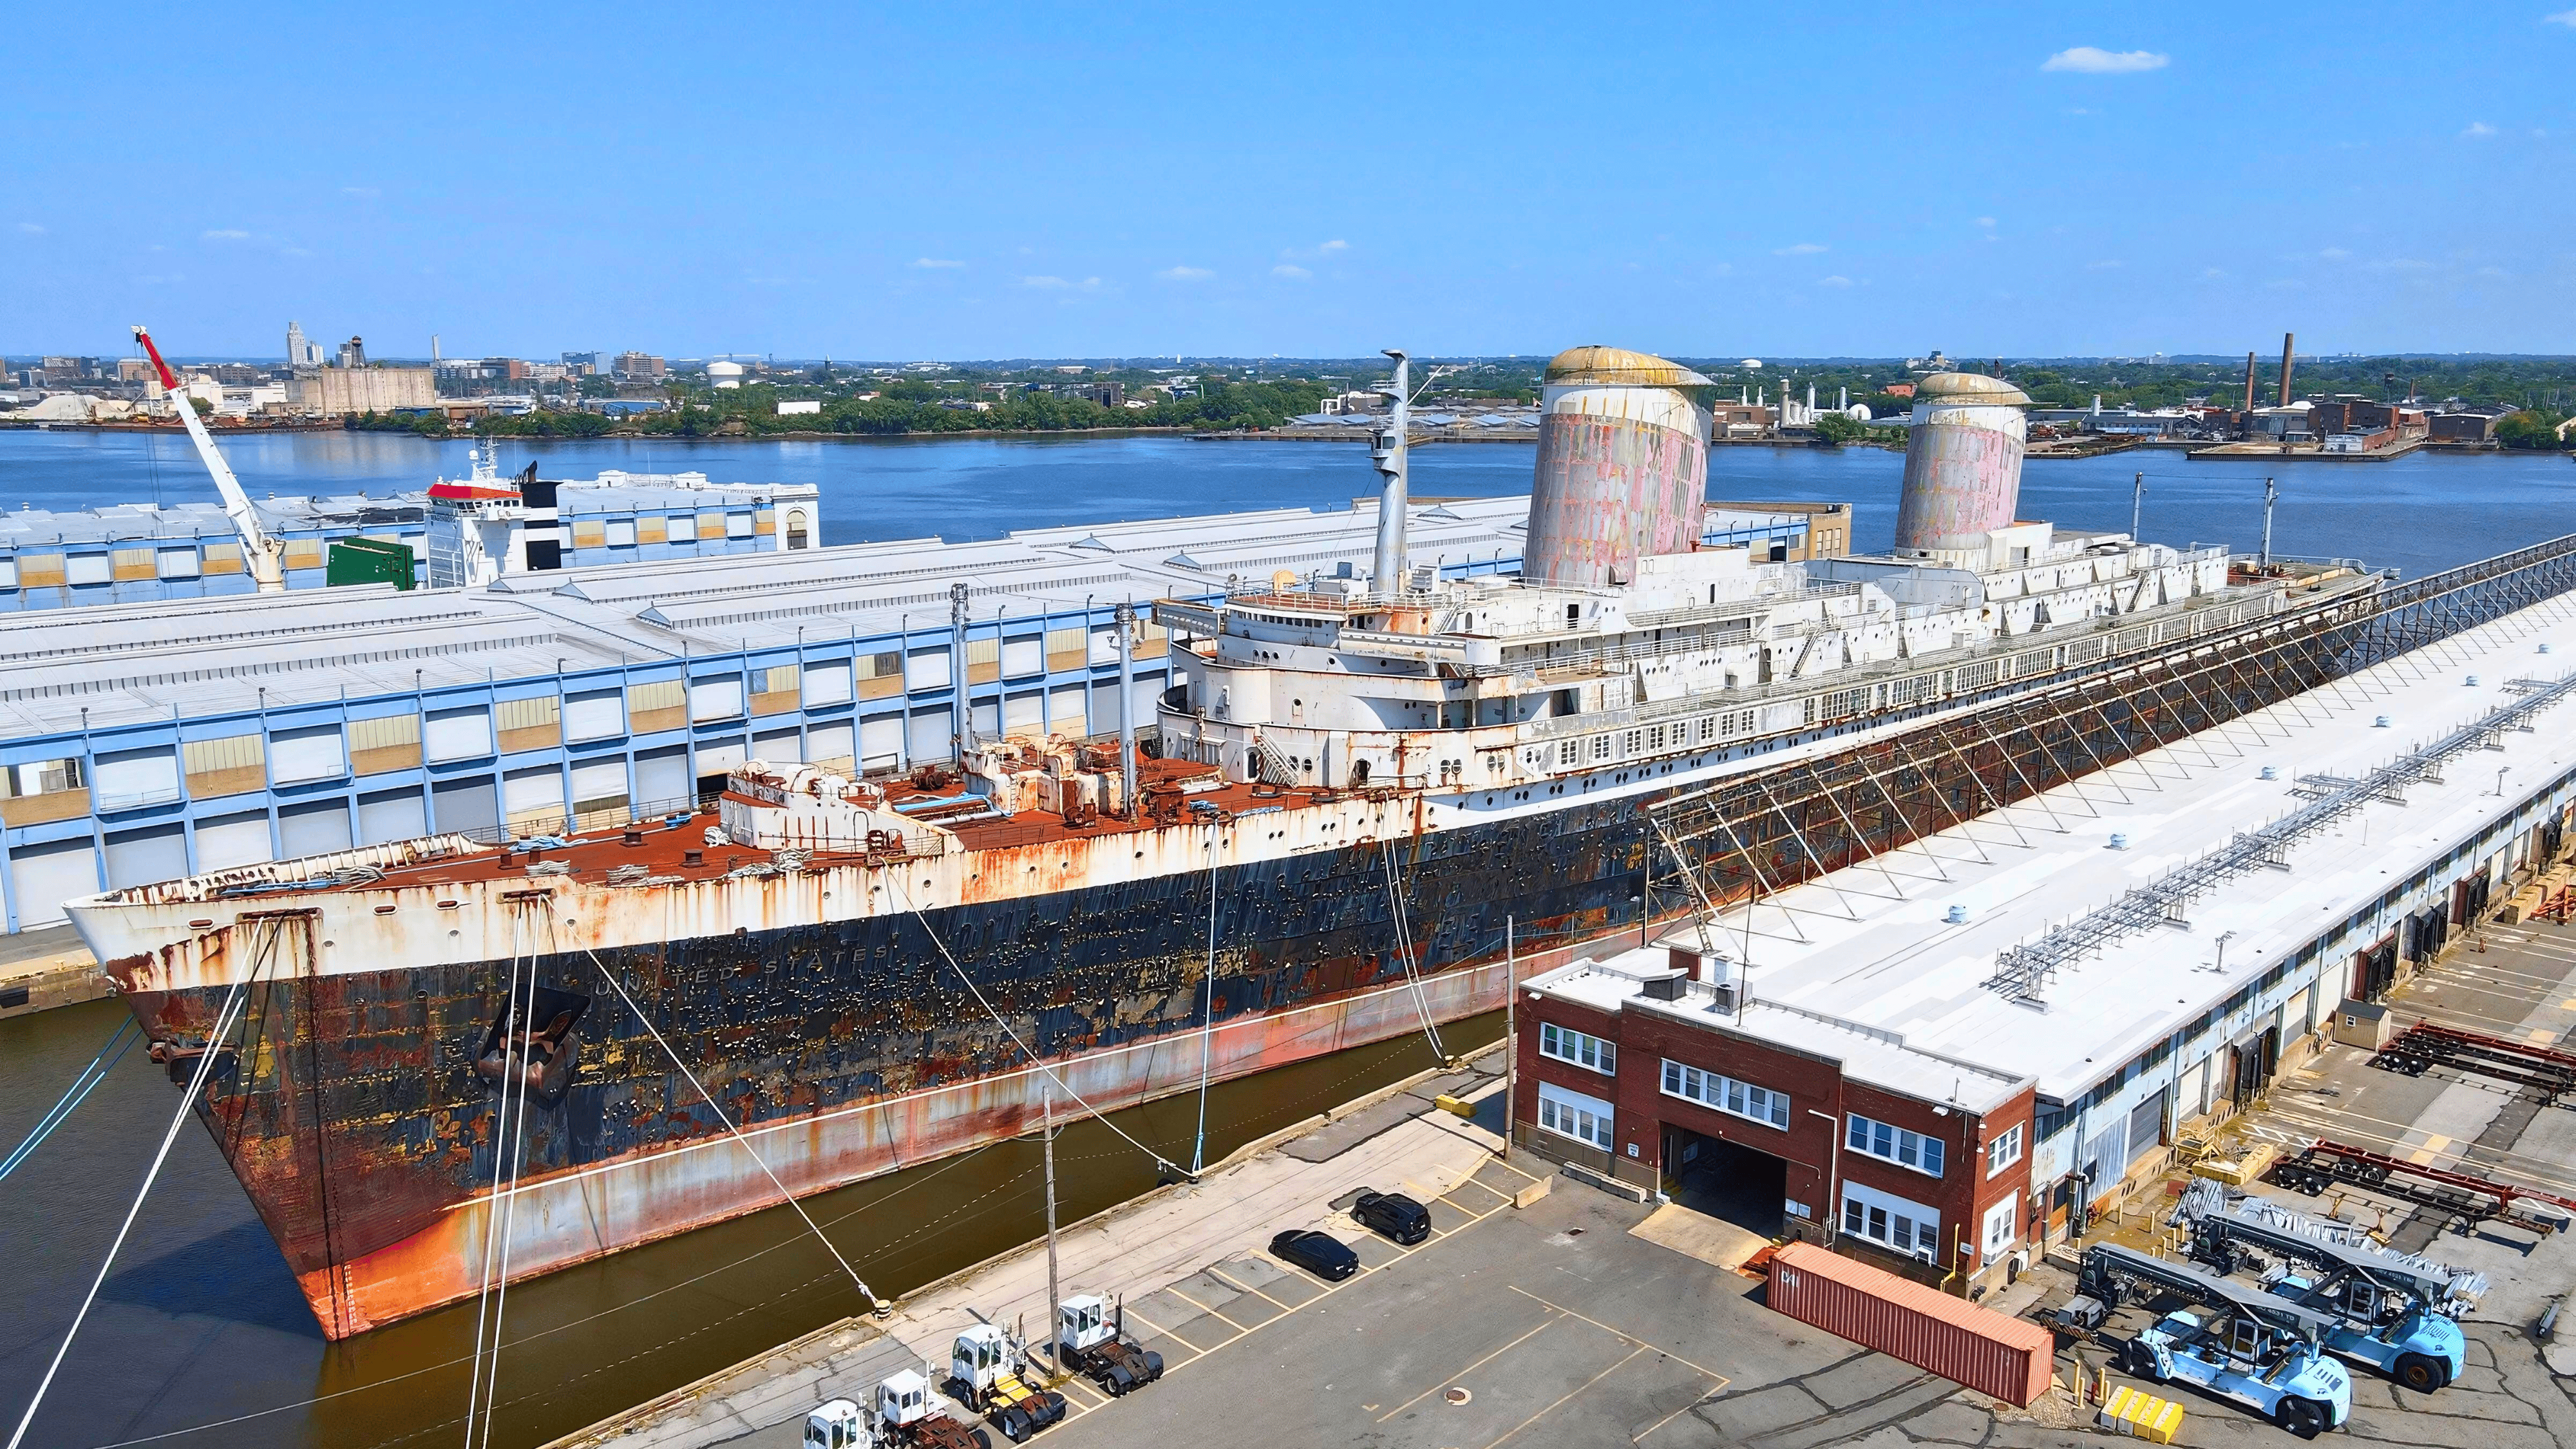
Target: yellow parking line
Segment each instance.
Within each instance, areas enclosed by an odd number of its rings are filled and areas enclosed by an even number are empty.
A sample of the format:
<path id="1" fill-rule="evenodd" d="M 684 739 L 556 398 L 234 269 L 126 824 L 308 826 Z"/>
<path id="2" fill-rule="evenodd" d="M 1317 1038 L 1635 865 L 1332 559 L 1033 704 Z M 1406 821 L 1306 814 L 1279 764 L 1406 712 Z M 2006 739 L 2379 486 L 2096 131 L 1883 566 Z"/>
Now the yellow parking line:
<path id="1" fill-rule="evenodd" d="M 1622 1367 L 1646 1350 L 1640 1347 L 1632 1349 L 1631 1353 L 1512 1428 L 1486 1445 L 1483 1449 L 1495 1449 L 1547 1414 L 1590 1388 L 1611 1373 Z"/>
<path id="2" fill-rule="evenodd" d="M 1194 1357 L 1203 1356 L 1210 1350 L 1197 1346 L 1168 1328 L 1160 1327 L 1131 1306 L 1124 1309 L 1125 1313 L 1143 1323 L 1150 1332 L 1170 1339 L 1191 1350 Z"/>
<path id="3" fill-rule="evenodd" d="M 1235 1329 L 1238 1334 L 1246 1331 L 1244 1325 L 1238 1323 L 1213 1309 L 1191 1298 L 1174 1285 L 1163 1290 L 1207 1315 Z"/>
<path id="4" fill-rule="evenodd" d="M 1555 1319 L 1544 1319 L 1540 1324 L 1445 1378 L 1435 1385 L 1378 1417 L 1376 1422 L 1384 1423 L 1487 1363 L 1551 1326 Z"/>
<path id="5" fill-rule="evenodd" d="M 1241 1291 L 1260 1298 L 1285 1311 L 1289 1310 L 1290 1306 L 1252 1286 L 1238 1282 L 1214 1267 L 1205 1270 L 1209 1275 Z"/>
<path id="6" fill-rule="evenodd" d="M 1637 1346 L 1641 1351 L 1650 1349 L 1717 1381 L 1717 1387 L 1722 1388 L 1731 1382 L 1730 1378 L 1650 1342 L 1625 1333 L 1606 1324 L 1513 1285 L 1506 1285 L 1513 1291 Z"/>

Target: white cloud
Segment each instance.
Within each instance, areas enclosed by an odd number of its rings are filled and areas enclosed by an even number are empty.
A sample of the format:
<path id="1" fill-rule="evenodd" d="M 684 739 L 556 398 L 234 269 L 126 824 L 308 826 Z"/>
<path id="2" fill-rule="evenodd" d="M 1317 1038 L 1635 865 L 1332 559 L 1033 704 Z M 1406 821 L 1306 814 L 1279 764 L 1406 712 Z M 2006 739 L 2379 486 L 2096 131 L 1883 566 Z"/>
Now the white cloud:
<path id="1" fill-rule="evenodd" d="M 281 255 L 289 258 L 302 259 L 309 258 L 315 255 L 313 251 L 306 248 L 292 246 L 281 249 Z"/>
<path id="2" fill-rule="evenodd" d="M 1997 225 L 1996 218 L 1989 216 L 1974 217 L 1974 224 L 1982 228 L 1991 229 Z"/>
<path id="3" fill-rule="evenodd" d="M 2071 116 L 2088 116 L 2094 113 L 2089 107 L 2071 107 L 2064 109 L 2063 114 Z"/>
<path id="4" fill-rule="evenodd" d="M 2163 68 L 2169 64 L 2169 55 L 2147 51 L 2111 52 L 2090 46 L 2078 46 L 2053 54 L 2043 63 L 2042 71 L 2096 74 L 2123 74 L 2144 72 Z"/>
<path id="5" fill-rule="evenodd" d="M 16 230 L 22 234 L 31 235 L 40 235 L 45 234 L 46 228 L 39 224 L 28 222 L 21 222 L 16 224 Z"/>
<path id="6" fill-rule="evenodd" d="M 1775 249 L 1773 255 L 1788 256 L 1820 254 L 1828 250 L 1827 246 L 1810 242 L 1803 242 Z"/>
<path id="7" fill-rule="evenodd" d="M 380 188 L 365 186 L 346 186 L 340 189 L 344 195 L 360 199 L 374 199 L 380 197 L 382 193 Z"/>
<path id="8" fill-rule="evenodd" d="M 2482 121 L 2474 121 L 2459 133 L 2463 138 L 2484 139 L 2498 134 L 2497 128 Z"/>
<path id="9" fill-rule="evenodd" d="M 1274 276 L 1292 280 L 1303 280 L 1311 278 L 1312 274 L 1308 269 L 1291 264 L 1282 263 L 1273 267 L 1271 272 Z"/>
<path id="10" fill-rule="evenodd" d="M 1847 288 L 1853 285 L 1852 281 L 1847 277 L 1839 275 L 1832 275 L 1819 279 L 1817 286 L 1836 288 Z"/>
<path id="11" fill-rule="evenodd" d="M 2543 23 L 2553 23 L 2576 29 L 2576 8 L 2543 16 Z"/>
<path id="12" fill-rule="evenodd" d="M 1348 250 L 1349 244 L 1346 240 L 1338 239 L 1325 241 L 1318 250 L 1327 253 L 1338 252 Z"/>
<path id="13" fill-rule="evenodd" d="M 966 265 L 963 261 L 922 257 L 909 264 L 916 269 L 959 269 Z"/>
<path id="14" fill-rule="evenodd" d="M 2490 265 L 2479 268 L 2477 275 L 2481 276 L 2500 279 L 2507 278 L 2511 275 L 2501 267 Z"/>
<path id="15" fill-rule="evenodd" d="M 2117 269 L 2123 266 L 2124 262 L 2118 259 L 2106 259 L 2085 263 L 2085 269 L 2098 271 Z"/>
<path id="16" fill-rule="evenodd" d="M 2328 247 L 2318 253 L 2320 258 L 2332 261 L 2337 261 L 2349 259 L 2352 253 L 2346 249 L 2338 247 Z"/>
<path id="17" fill-rule="evenodd" d="M 239 241 L 249 239 L 250 235 L 246 230 L 234 229 L 212 229 L 201 232 L 201 239 L 209 241 Z"/>
<path id="18" fill-rule="evenodd" d="M 2200 275 L 2201 279 L 2207 281 L 2225 280 L 2231 275 L 2222 269 L 2215 267 L 2209 267 L 2204 269 Z"/>
<path id="19" fill-rule="evenodd" d="M 1162 279 L 1172 281 L 1197 281 L 1212 278 L 1215 274 L 1212 270 L 1184 265 L 1177 265 L 1157 272 L 1156 276 Z"/>

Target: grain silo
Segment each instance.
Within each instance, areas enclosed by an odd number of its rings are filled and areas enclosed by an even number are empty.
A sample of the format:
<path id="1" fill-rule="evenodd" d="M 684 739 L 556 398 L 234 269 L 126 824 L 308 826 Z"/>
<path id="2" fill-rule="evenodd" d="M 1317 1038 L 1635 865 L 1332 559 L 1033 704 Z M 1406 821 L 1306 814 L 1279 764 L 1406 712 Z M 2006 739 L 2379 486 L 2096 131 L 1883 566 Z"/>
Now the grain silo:
<path id="1" fill-rule="evenodd" d="M 1533 582 L 1586 588 L 1631 582 L 1638 556 L 1691 551 L 1703 529 L 1710 419 L 1704 401 L 1709 379 L 1665 359 L 1617 348 L 1584 345 L 1560 353 L 1544 371 L 1538 455 L 1523 576 Z"/>
<path id="2" fill-rule="evenodd" d="M 2008 382 L 1978 374 L 1940 373 L 1924 378 L 1916 387 L 1895 537 L 1896 549 L 1903 551 L 1984 553 L 1987 534 L 2014 522 L 2026 437 L 2026 419 L 2021 410 L 2032 401 Z"/>

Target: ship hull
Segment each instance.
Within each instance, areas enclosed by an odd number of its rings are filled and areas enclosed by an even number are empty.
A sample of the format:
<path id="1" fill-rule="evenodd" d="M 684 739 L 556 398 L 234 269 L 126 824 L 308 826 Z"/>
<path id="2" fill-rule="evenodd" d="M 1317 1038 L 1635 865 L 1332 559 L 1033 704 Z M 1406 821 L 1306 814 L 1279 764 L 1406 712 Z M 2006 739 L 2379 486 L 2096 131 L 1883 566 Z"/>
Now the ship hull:
<path id="1" fill-rule="evenodd" d="M 329 1336 L 346 1337 L 477 1294 L 506 1219 L 507 1279 L 515 1282 L 773 1205 L 937 1158 L 1031 1131 L 1042 1111 L 1046 1061 L 1064 1086 L 1056 1111 L 1115 1110 L 1196 1088 L 1202 1075 L 1226 1081 L 1501 1008 L 1506 911 L 1518 911 L 1523 969 L 1640 922 L 1645 849 L 1639 818 L 1624 808 L 1563 810 L 1394 846 L 1352 846 L 1200 874 L 924 913 L 504 960 L 374 971 L 250 973 L 240 1049 L 219 1057 L 198 1113 L 251 1195 Z M 528 1095 L 523 1163 L 494 1183 L 503 1098 L 474 1068 L 489 1043 L 515 972 L 541 996 L 537 1017 L 578 1001 L 577 1065 L 558 1099 Z M 155 1040 L 204 1039 L 231 987 L 130 990 L 128 1003 Z M 1421 971 L 1409 981 L 1388 927 L 1390 862 L 1405 898 Z M 1209 889 L 1218 897 L 1211 985 Z M 1186 1164 L 1186 1143 L 1157 1148 Z"/>

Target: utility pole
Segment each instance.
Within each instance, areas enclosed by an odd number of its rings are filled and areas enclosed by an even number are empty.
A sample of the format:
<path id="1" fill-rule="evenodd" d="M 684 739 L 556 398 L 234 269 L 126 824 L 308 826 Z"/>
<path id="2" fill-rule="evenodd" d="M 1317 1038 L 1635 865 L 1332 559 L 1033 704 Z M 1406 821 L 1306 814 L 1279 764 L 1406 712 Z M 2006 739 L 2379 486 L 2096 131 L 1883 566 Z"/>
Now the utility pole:
<path id="1" fill-rule="evenodd" d="M 1046 1203 L 1045 1208 L 1049 1305 L 1046 1331 L 1049 1335 L 1049 1359 L 1057 1376 L 1062 1376 L 1060 1332 L 1060 1294 L 1058 1270 L 1054 1140 L 1055 1130 L 1052 1125 L 1053 1078 L 1049 1075 L 1044 1081 L 1042 1129 Z"/>
<path id="2" fill-rule="evenodd" d="M 2133 493 L 2133 512 L 2131 538 L 2133 543 L 2138 542 L 2141 523 L 2143 491 L 2143 471 L 2136 472 Z"/>
<path id="3" fill-rule="evenodd" d="M 2272 560 L 2272 545 L 2274 509 L 2278 496 L 2276 480 L 2268 476 L 2265 480 L 2264 519 L 2260 561 L 2267 570 Z"/>
<path id="4" fill-rule="evenodd" d="M 1511 1146 L 1515 1121 L 1517 1046 L 1516 1023 L 1517 975 L 1514 937 L 1515 919 L 1507 914 L 1506 941 L 1507 992 L 1506 997 L 1506 1064 L 1504 1146 L 1500 1154 L 1507 1157 Z"/>

